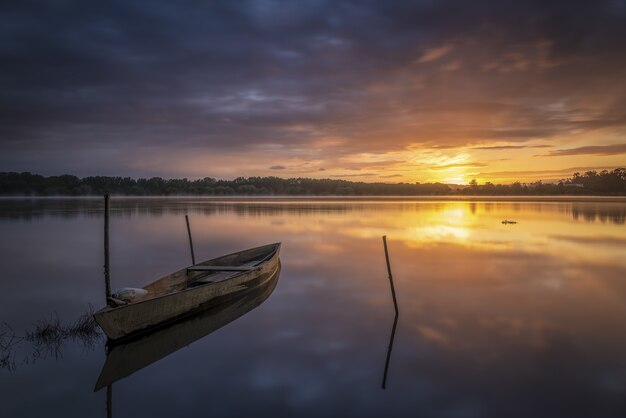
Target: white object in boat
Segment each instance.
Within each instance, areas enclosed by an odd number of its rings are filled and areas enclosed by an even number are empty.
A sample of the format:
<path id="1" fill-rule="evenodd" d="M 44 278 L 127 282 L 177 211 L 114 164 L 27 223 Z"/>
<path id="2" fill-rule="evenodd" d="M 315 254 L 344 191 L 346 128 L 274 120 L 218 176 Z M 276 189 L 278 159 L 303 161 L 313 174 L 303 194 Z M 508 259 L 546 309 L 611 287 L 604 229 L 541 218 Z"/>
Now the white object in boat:
<path id="1" fill-rule="evenodd" d="M 145 289 L 124 287 L 118 290 L 113 294 L 113 298 L 127 302 L 131 302 L 135 299 L 143 296 L 147 294 L 147 292 Z"/>

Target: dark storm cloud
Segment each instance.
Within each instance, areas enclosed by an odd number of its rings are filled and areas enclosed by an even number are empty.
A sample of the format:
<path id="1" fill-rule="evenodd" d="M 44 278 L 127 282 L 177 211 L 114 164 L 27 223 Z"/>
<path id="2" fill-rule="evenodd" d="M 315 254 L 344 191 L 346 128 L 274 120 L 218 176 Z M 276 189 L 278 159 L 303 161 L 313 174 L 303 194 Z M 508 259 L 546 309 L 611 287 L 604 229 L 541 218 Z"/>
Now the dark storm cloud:
<path id="1" fill-rule="evenodd" d="M 414 144 L 458 146 L 493 141 L 523 142 L 534 139 L 553 139 L 577 130 L 623 129 L 626 124 L 624 74 L 626 66 L 626 7 L 624 1 L 586 2 L 544 1 L 518 2 L 466 1 L 213 1 L 88 2 L 84 1 L 4 1 L 0 7 L 0 88 L 0 169 L 60 170 L 89 154 L 91 167 L 127 167 L 146 146 L 173 150 L 190 147 L 220 150 L 239 148 L 244 152 L 261 145 L 306 149 L 327 137 L 340 139 L 328 152 L 334 155 L 402 149 Z M 36 151 L 50 154 L 46 159 L 29 155 Z M 123 159 L 111 156 L 121 149 Z"/>

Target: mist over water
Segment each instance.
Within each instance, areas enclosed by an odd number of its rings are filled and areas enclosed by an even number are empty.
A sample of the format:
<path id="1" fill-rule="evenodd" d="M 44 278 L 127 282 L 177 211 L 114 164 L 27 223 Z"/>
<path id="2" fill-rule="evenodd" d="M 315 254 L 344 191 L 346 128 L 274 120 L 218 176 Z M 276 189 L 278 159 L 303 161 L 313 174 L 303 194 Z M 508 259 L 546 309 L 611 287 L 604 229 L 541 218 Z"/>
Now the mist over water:
<path id="1" fill-rule="evenodd" d="M 188 198 L 151 199 L 113 198 L 111 216 L 111 279 L 113 288 L 141 286 L 191 263 L 184 216 L 188 212 L 198 261 L 272 242 L 282 241 L 280 278 L 270 296 L 249 312 L 195 342 L 113 384 L 113 416 L 267 416 L 590 417 L 617 417 L 626 415 L 626 332 L 622 324 L 626 314 L 626 205 L 625 199 L 514 199 L 506 200 L 400 199 L 210 199 Z M 60 322 L 71 324 L 91 308 L 104 306 L 102 223 L 102 202 L 98 199 L 0 199 L 0 322 L 6 322 L 17 335 L 28 333 L 40 320 L 57 315 Z M 105 391 L 92 392 L 106 358 L 103 340 L 90 345 L 68 337 L 56 355 L 33 357 L 28 343 L 12 351 L 15 368 L 0 368 L 3 416 L 24 417 L 48 415 L 68 417 L 105 416 Z M 400 311 L 386 387 L 380 389 L 394 315 L 381 238 L 386 234 Z"/>

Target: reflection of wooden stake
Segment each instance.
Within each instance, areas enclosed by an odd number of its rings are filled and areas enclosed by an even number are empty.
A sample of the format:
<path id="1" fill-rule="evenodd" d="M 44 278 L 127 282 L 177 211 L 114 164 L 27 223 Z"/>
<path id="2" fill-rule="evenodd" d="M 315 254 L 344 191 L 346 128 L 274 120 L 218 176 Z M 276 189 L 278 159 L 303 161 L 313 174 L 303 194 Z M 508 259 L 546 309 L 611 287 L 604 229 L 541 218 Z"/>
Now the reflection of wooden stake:
<path id="1" fill-rule="evenodd" d="M 392 274 L 390 264 L 387 245 L 386 236 L 381 237 L 383 239 L 386 261 L 390 284 L 395 311 L 397 316 L 398 314 L 398 308 L 395 291 Z"/>
<path id="2" fill-rule="evenodd" d="M 112 418 L 113 414 L 112 413 L 112 384 L 111 384 L 107 386 L 107 397 L 106 402 L 107 418 Z"/>
<path id="3" fill-rule="evenodd" d="M 109 260 L 109 205 L 110 198 L 109 194 L 104 194 L 104 205 L 105 203 L 104 212 L 104 266 L 105 286 L 106 300 L 107 306 L 109 303 L 109 299 L 111 296 L 110 273 Z"/>
<path id="4" fill-rule="evenodd" d="M 398 315 L 396 313 L 394 320 L 390 337 L 387 353 L 385 365 L 382 385 L 382 389 L 386 389 L 386 384 L 389 365 L 393 346 L 398 319 Z"/>
<path id="5" fill-rule="evenodd" d="M 186 222 L 189 240 L 190 247 L 192 260 L 192 265 L 195 265 L 195 257 L 192 239 L 192 235 L 191 234 L 189 220 L 188 215 L 185 215 Z"/>

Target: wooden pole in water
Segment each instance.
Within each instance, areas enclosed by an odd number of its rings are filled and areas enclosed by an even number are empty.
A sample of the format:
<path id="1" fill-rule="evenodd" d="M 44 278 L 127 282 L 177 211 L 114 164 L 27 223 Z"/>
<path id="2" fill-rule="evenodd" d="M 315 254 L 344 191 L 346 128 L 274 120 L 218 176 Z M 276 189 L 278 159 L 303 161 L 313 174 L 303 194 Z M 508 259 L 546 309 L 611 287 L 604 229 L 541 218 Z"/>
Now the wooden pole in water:
<path id="1" fill-rule="evenodd" d="M 105 284 L 106 302 L 108 306 L 111 295 L 110 275 L 109 258 L 109 214 L 110 198 L 109 194 L 104 194 L 104 202 L 105 206 L 104 211 L 104 268 Z"/>
<path id="2" fill-rule="evenodd" d="M 392 295 L 394 306 L 395 312 L 397 316 L 398 314 L 398 307 L 395 290 L 393 280 L 390 264 L 387 245 L 386 236 L 381 237 L 383 240 L 387 267 L 389 278 Z"/>
<path id="3" fill-rule="evenodd" d="M 398 319 L 399 313 L 391 269 L 386 238 L 386 236 L 381 237 L 383 240 L 386 262 L 390 284 L 394 306 L 395 311 L 395 315 L 391 333 L 388 347 L 384 371 L 382 385 L 382 390 L 386 389 L 387 378 L 389 365 L 393 346 Z"/>
<path id="4" fill-rule="evenodd" d="M 188 232 L 189 242 L 191 253 L 192 261 L 192 265 L 194 265 L 196 264 L 195 260 L 195 256 L 194 251 L 190 226 L 188 215 L 187 214 L 185 215 L 187 230 Z"/>

